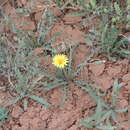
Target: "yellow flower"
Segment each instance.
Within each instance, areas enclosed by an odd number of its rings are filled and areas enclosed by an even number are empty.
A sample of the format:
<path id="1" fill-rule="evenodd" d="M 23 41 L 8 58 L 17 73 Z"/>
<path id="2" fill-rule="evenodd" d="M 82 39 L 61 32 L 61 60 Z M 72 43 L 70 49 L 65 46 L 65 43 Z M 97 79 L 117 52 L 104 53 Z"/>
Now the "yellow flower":
<path id="1" fill-rule="evenodd" d="M 53 63 L 52 64 L 59 68 L 64 68 L 67 64 L 69 61 L 66 55 L 62 54 L 58 54 L 54 56 L 53 59 Z"/>

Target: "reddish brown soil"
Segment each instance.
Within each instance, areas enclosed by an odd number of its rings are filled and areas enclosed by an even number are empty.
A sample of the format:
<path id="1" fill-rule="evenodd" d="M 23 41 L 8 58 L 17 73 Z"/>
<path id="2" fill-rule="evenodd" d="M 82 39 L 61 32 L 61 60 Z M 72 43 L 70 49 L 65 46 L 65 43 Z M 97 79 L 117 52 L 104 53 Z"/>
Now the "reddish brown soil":
<path id="1" fill-rule="evenodd" d="M 42 92 L 39 95 L 46 98 L 52 105 L 49 109 L 45 108 L 40 104 L 37 103 L 30 100 L 29 106 L 25 112 L 21 107 L 21 103 L 17 103 L 17 104 L 10 107 L 10 120 L 6 122 L 3 126 L 0 127 L 0 130 L 90 130 L 86 128 L 79 125 L 79 121 L 85 117 L 93 112 L 92 107 L 95 106 L 95 102 L 90 98 L 88 94 L 76 86 L 72 83 L 70 83 L 67 90 L 67 97 L 65 97 L 65 93 L 62 89 L 58 88 L 54 89 L 51 91 L 46 93 Z M 116 63 L 112 62 L 106 61 L 100 64 L 95 64 L 94 62 L 90 62 L 90 64 L 83 67 L 77 78 L 89 81 L 101 86 L 101 91 L 107 91 L 113 84 L 114 79 L 119 78 L 123 85 L 119 95 L 120 101 L 118 107 L 121 108 L 130 105 L 130 60 L 122 60 Z M 66 42 L 70 44 L 77 42 L 84 43 L 85 39 L 84 40 L 85 32 L 81 30 L 81 26 L 78 24 L 82 17 L 68 17 L 66 13 L 65 15 L 61 11 L 52 4 L 51 8 L 56 16 L 60 17 L 61 20 L 57 21 L 54 25 L 47 39 L 53 36 L 57 32 L 61 32 L 61 36 L 57 38 L 57 40 L 52 43 L 52 46 L 59 47 L 61 43 Z M 0 4 L 2 5 L 5 12 L 13 18 L 13 23 L 17 25 L 17 27 L 21 29 L 26 30 L 32 31 L 36 29 L 37 22 L 41 19 L 42 13 L 46 6 L 43 0 L 36 0 L 34 6 L 29 10 L 34 16 L 24 16 L 17 18 L 18 14 L 16 14 L 15 10 L 11 2 L 5 1 L 0 0 Z M 86 59 L 86 57 L 90 55 L 90 48 L 82 43 L 76 50 L 75 55 L 75 64 L 77 65 Z M 43 68 L 52 72 L 56 72 L 54 68 L 51 64 L 51 57 L 41 57 L 41 64 Z M 8 103 L 8 99 L 14 98 L 9 93 L 0 91 L 0 106 L 4 105 L 4 104 Z M 22 7 L 30 5 L 30 2 L 26 0 L 20 0 L 15 3 L 18 7 Z M 130 123 L 126 121 L 123 124 L 125 130 L 130 130 Z M 0 77 L 0 86 L 4 86 L 6 82 L 4 77 Z M 118 118 L 121 120 L 125 120 L 125 117 L 129 115 L 130 117 L 130 110 L 126 114 L 122 115 Z M 41 48 L 37 48 L 33 51 L 37 54 L 44 50 Z M 7 27 L 3 27 L 4 30 L 7 31 Z M 27 25 L 23 23 L 29 23 Z M 109 94 L 108 99 L 109 101 Z"/>
<path id="2" fill-rule="evenodd" d="M 53 103 L 52 104 L 52 107 L 48 109 L 46 109 L 41 105 L 37 103 L 32 102 L 28 108 L 27 111 L 23 111 L 23 109 L 18 105 L 16 105 L 12 106 L 11 113 L 12 119 L 2 127 L 5 130 L 10 130 L 8 129 L 15 130 L 75 130 L 81 129 L 83 130 L 84 128 L 79 127 L 79 120 L 83 118 L 84 116 L 89 114 L 91 111 L 90 112 L 89 108 L 94 105 L 91 100 L 89 96 L 84 92 L 83 91 L 72 84 L 69 88 L 68 96 L 67 100 L 64 101 L 63 96 L 63 92 L 59 89 L 54 89 L 49 95 L 49 102 Z"/>

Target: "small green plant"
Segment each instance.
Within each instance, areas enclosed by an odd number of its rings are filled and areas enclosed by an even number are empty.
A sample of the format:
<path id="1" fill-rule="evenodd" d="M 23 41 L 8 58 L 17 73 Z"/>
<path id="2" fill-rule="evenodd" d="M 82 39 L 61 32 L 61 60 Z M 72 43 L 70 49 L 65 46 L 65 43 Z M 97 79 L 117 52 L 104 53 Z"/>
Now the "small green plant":
<path id="1" fill-rule="evenodd" d="M 126 21 L 127 19 L 127 23 L 126 27 L 129 28 L 130 26 L 130 21 L 129 23 L 130 17 L 130 0 L 127 0 L 127 7 L 126 8 L 127 12 L 127 16 Z"/>
<path id="2" fill-rule="evenodd" d="M 114 56 L 127 57 L 128 57 L 130 53 L 128 50 L 128 39 L 123 37 L 124 38 L 121 38 L 119 37 L 121 33 L 115 26 L 112 26 L 110 27 L 106 25 L 106 27 L 105 27 L 103 32 L 102 33 L 101 46 L 101 50 L 102 52 L 106 52 L 108 55 L 112 56 L 116 55 Z"/>
<path id="3" fill-rule="evenodd" d="M 118 97 L 119 91 L 122 86 L 123 85 L 119 83 L 118 80 L 115 80 L 112 91 L 112 96 L 111 94 L 112 98 L 111 103 L 109 103 L 105 102 L 97 92 L 93 90 L 93 84 L 87 83 L 83 81 L 79 80 L 80 81 L 76 81 L 76 84 L 84 90 L 90 94 L 90 96 L 94 99 L 97 104 L 95 111 L 95 113 L 91 116 L 87 117 L 82 120 L 81 120 L 80 124 L 86 127 L 87 128 L 96 128 L 104 130 L 114 130 L 119 127 L 121 127 L 120 123 L 119 122 L 116 117 L 117 117 L 117 113 L 118 114 L 125 112 L 129 109 L 130 106 L 129 106 L 125 108 L 119 109 L 121 108 L 116 108 L 118 101 Z M 117 123 L 115 124 L 117 125 L 112 126 L 113 122 Z"/>
<path id="4" fill-rule="evenodd" d="M 87 2 L 83 0 L 65 0 L 67 1 L 63 0 L 55 0 L 55 2 L 61 9 L 74 8 L 81 9 L 82 10 L 86 10 L 84 9 L 89 8 L 93 9 L 97 7 L 96 5 L 97 1 L 96 0 L 92 0 L 89 2 Z"/>
<path id="5" fill-rule="evenodd" d="M 37 92 L 42 90 L 43 91 L 48 91 L 57 87 L 62 86 L 66 86 L 67 84 L 66 78 L 63 76 L 62 78 L 57 75 L 51 73 L 44 70 L 40 68 L 39 63 L 39 57 L 34 55 L 34 53 L 32 43 L 35 41 L 23 32 L 24 31 L 19 30 L 14 26 L 10 27 L 15 34 L 16 32 L 18 36 L 14 37 L 14 39 L 17 43 L 16 46 L 13 47 L 13 51 L 7 51 L 5 61 L 6 67 L 9 69 L 5 69 L 6 75 L 4 76 L 8 77 L 9 84 L 10 85 L 5 87 L 11 92 L 9 93 L 15 93 L 15 98 L 10 101 L 8 105 L 7 103 L 7 107 L 20 101 L 23 101 L 23 106 L 25 110 L 27 107 L 28 102 L 28 98 L 32 99 L 42 104 L 47 107 L 51 106 L 50 105 L 45 99 L 36 95 Z M 7 37 L 3 37 L 3 45 L 6 40 L 6 42 L 7 46 L 3 46 L 6 51 L 8 48 L 8 44 L 10 44 L 10 43 Z M 68 64 L 67 71 L 67 75 L 69 71 L 70 73 L 71 65 L 71 58 L 70 61 Z M 50 49 L 50 53 L 55 55 L 57 53 L 53 50 L 55 49 Z M 45 51 L 44 56 L 46 56 L 46 51 Z M 47 50 L 49 49 L 47 48 L 44 49 Z M 67 80 L 68 78 L 68 74 L 67 76 Z M 65 64 L 66 65 L 68 63 L 65 63 Z M 71 51 L 70 53 L 71 56 Z M 68 60 L 65 61 L 67 62 Z M 22 41 L 21 39 L 22 37 Z M 71 46 L 70 49 L 71 50 Z"/>
<path id="6" fill-rule="evenodd" d="M 100 21 L 98 27 L 95 27 L 93 23 L 90 33 L 87 33 L 86 39 L 86 43 L 89 45 L 93 46 L 94 49 L 99 51 L 97 52 L 99 53 L 107 53 L 109 57 L 109 58 L 114 57 L 128 58 L 130 54 L 130 52 L 128 49 L 128 40 L 127 38 L 123 36 L 122 27 L 117 26 L 120 24 L 127 23 L 128 23 L 129 20 L 124 16 L 126 16 L 125 14 L 127 13 L 129 18 L 129 0 L 127 2 L 127 10 L 125 4 L 122 4 L 122 0 L 121 2 L 120 0 L 115 2 L 108 0 L 110 1 L 102 0 L 100 1 L 96 0 L 92 0 L 89 2 L 85 3 L 85 2 L 81 0 L 79 1 L 58 1 L 58 3 L 61 3 L 64 8 L 70 7 L 70 6 L 75 8 L 80 9 L 80 12 L 69 14 L 71 16 L 75 16 L 75 17 L 79 16 L 83 16 L 84 17 L 81 21 L 81 25 L 82 23 L 84 27 L 88 26 L 89 29 L 89 25 L 86 25 L 86 23 L 90 23 L 93 18 L 100 18 Z"/>
<path id="7" fill-rule="evenodd" d="M 26 98 L 30 98 L 46 106 L 47 107 L 51 106 L 50 105 L 46 100 L 42 98 L 35 95 L 34 90 L 36 91 L 36 87 L 39 85 L 38 81 L 40 80 L 35 79 L 37 80 L 32 80 L 38 75 L 37 71 L 38 73 L 38 69 L 34 68 L 31 65 L 30 72 L 28 69 L 26 73 L 22 72 L 19 71 L 21 70 L 16 70 L 15 74 L 16 74 L 17 83 L 15 84 L 13 85 L 15 86 L 11 86 L 11 90 L 9 91 L 15 92 L 17 95 L 17 97 L 11 101 L 11 104 L 14 104 L 21 100 L 25 99 Z"/>
<path id="8" fill-rule="evenodd" d="M 7 24 L 12 32 L 12 33 L 16 34 L 18 34 L 13 37 L 13 39 L 16 43 L 13 47 L 12 42 L 12 41 L 5 36 L 1 35 L 1 41 L 0 48 L 2 44 L 3 46 L 1 54 L 2 58 L 5 61 L 0 61 L 1 65 L 4 65 L 3 62 L 5 63 L 6 69 L 2 69 L 2 72 L 6 73 L 5 77 L 8 77 L 9 85 L 5 87 L 11 93 L 15 93 L 15 98 L 11 100 L 7 106 L 14 104 L 20 101 L 23 101 L 23 105 L 25 110 L 27 107 L 28 102 L 28 98 L 30 98 L 42 104 L 47 107 L 51 106 L 50 105 L 45 99 L 36 95 L 37 92 L 42 90 L 43 91 L 48 91 L 57 87 L 62 86 L 66 86 L 68 81 L 65 80 L 69 78 L 71 71 L 71 66 L 72 60 L 71 62 L 72 54 L 72 46 L 64 50 L 64 53 L 68 53 L 70 49 L 70 54 L 69 58 L 70 62 L 68 63 L 67 68 L 63 69 L 66 70 L 63 72 L 67 72 L 66 78 L 63 75 L 62 78 L 56 75 L 46 71 L 40 68 L 39 63 L 39 57 L 34 55 L 34 51 L 33 51 L 35 47 L 44 47 L 44 50 L 43 55 L 45 56 L 49 55 L 45 52 L 48 52 L 50 56 L 51 55 L 56 55 L 57 53 L 56 49 L 51 46 L 51 42 L 56 39 L 54 37 L 48 41 L 47 42 L 45 37 L 48 33 L 50 27 L 52 23 L 52 19 L 51 15 L 47 10 L 43 15 L 43 17 L 48 21 L 43 20 L 44 22 L 39 23 L 38 29 L 39 31 L 38 38 L 34 37 L 34 33 L 33 32 L 29 32 L 27 33 L 19 29 L 13 24 L 12 25 L 10 19 L 8 19 Z M 46 31 L 45 25 L 48 29 Z M 4 55 L 4 49 L 6 53 Z M 50 26 L 46 26 L 47 24 Z M 9 49 L 10 51 L 7 50 Z"/>
<path id="9" fill-rule="evenodd" d="M 6 55 L 7 51 L 4 46 L 4 44 L 3 46 L 1 42 L 0 49 L 0 72 L 1 74 L 5 72 L 4 71 L 6 68 Z"/>
<path id="10" fill-rule="evenodd" d="M 87 37 L 87 42 L 91 45 L 95 46 L 95 45 L 97 46 L 97 50 L 101 52 L 98 52 L 98 53 L 102 52 L 108 54 L 109 57 L 124 58 L 128 58 L 130 54 L 130 51 L 128 49 L 128 38 L 123 36 L 124 35 L 122 35 L 120 30 L 115 27 L 117 26 L 111 25 L 113 26 L 105 25 L 107 26 L 103 27 L 103 31 L 101 32 L 95 31 L 97 30 L 92 30 Z"/>
<path id="11" fill-rule="evenodd" d="M 0 107 L 0 127 L 8 118 L 8 113 L 5 108 Z"/>

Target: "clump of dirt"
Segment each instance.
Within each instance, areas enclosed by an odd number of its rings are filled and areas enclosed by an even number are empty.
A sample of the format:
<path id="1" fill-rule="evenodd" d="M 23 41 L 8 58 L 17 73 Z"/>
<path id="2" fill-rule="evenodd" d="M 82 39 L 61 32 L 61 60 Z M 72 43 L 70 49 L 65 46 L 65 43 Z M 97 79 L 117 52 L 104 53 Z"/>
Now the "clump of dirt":
<path id="1" fill-rule="evenodd" d="M 98 76 L 102 74 L 105 68 L 105 64 L 93 64 L 89 65 L 89 70 L 93 72 L 92 73 L 96 76 Z"/>
<path id="2" fill-rule="evenodd" d="M 85 41 L 84 36 L 85 34 L 81 31 L 80 31 L 78 27 L 74 26 L 76 27 L 69 26 L 71 25 L 66 25 L 62 22 L 55 24 L 50 32 L 49 39 L 57 33 L 60 32 L 60 34 L 54 42 L 52 42 L 52 46 L 57 49 L 58 52 L 60 52 L 65 49 L 66 49 L 66 45 L 67 47 L 73 43 L 77 43 L 79 42 L 84 43 Z"/>

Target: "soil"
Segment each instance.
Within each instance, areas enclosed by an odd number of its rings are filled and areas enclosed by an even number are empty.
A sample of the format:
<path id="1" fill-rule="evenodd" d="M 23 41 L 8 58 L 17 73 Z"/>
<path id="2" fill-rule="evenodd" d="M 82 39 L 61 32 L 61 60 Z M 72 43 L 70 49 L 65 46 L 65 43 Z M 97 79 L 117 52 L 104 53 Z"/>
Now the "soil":
<path id="1" fill-rule="evenodd" d="M 52 104 L 50 108 L 46 108 L 40 104 L 33 101 L 29 99 L 30 101 L 27 110 L 24 110 L 20 102 L 14 105 L 9 108 L 10 119 L 6 123 L 0 127 L 0 130 L 90 130 L 86 128 L 79 125 L 79 121 L 85 117 L 88 116 L 94 112 L 92 108 L 95 106 L 95 103 L 88 94 L 79 88 L 74 83 L 70 83 L 66 89 L 67 93 L 65 93 L 62 87 L 54 89 L 46 93 L 42 92 L 38 94 L 42 97 L 46 97 L 47 101 L 48 101 Z M 112 87 L 114 80 L 118 78 L 123 85 L 120 92 L 120 101 L 118 105 L 119 109 L 130 105 L 130 60 L 125 59 L 115 63 L 115 62 L 106 61 L 97 65 L 95 62 L 90 62 L 88 65 L 84 66 L 79 74 L 76 78 L 85 80 L 90 81 L 100 86 L 101 86 L 101 91 L 107 92 Z M 60 44 L 65 42 L 68 44 L 78 43 L 78 42 L 82 43 L 76 48 L 75 57 L 75 65 L 79 64 L 87 58 L 90 54 L 91 47 L 89 47 L 85 44 L 85 40 L 84 36 L 87 36 L 86 31 L 82 30 L 79 22 L 81 21 L 82 17 L 76 17 L 68 16 L 69 13 L 73 12 L 73 10 L 68 11 L 66 14 L 57 8 L 55 4 L 49 7 L 54 12 L 54 16 L 59 18 L 58 19 L 51 30 L 47 39 L 53 36 L 57 32 L 61 32 L 61 34 L 52 44 L 60 53 L 61 49 L 59 48 Z M 30 7 L 29 14 L 21 17 L 21 14 L 16 13 L 15 7 L 26 7 L 31 5 L 31 2 L 27 0 L 20 0 L 15 3 L 15 5 L 11 2 L 5 0 L 0 0 L 0 4 L 3 8 L 3 11 L 7 14 L 13 19 L 13 23 L 20 29 L 27 31 L 36 31 L 38 20 L 39 22 L 42 16 L 42 13 L 45 9 L 46 3 L 41 0 L 36 0 L 34 6 Z M 40 55 L 41 62 L 41 66 L 45 69 L 55 73 L 55 69 L 52 65 L 50 56 L 44 57 Z M 6 92 L 0 91 L 0 106 L 7 104 L 9 99 L 13 98 L 13 96 Z M 130 130 L 130 124 L 127 120 L 122 123 L 124 129 L 121 130 Z M 5 86 L 7 82 L 6 81 L 7 79 L 0 75 L 0 86 Z M 120 120 L 124 120 L 129 115 L 130 117 L 130 108 L 128 112 L 118 117 Z M 34 51 L 37 56 L 40 53 L 45 50 L 42 48 L 36 48 Z M 5 25 L 2 29 L 5 31 L 9 31 Z M 97 59 L 102 60 L 98 56 Z M 95 26 L 97 23 L 95 19 Z M 110 98 L 108 93 L 108 99 Z M 89 129 L 92 130 L 97 130 L 95 129 Z"/>

